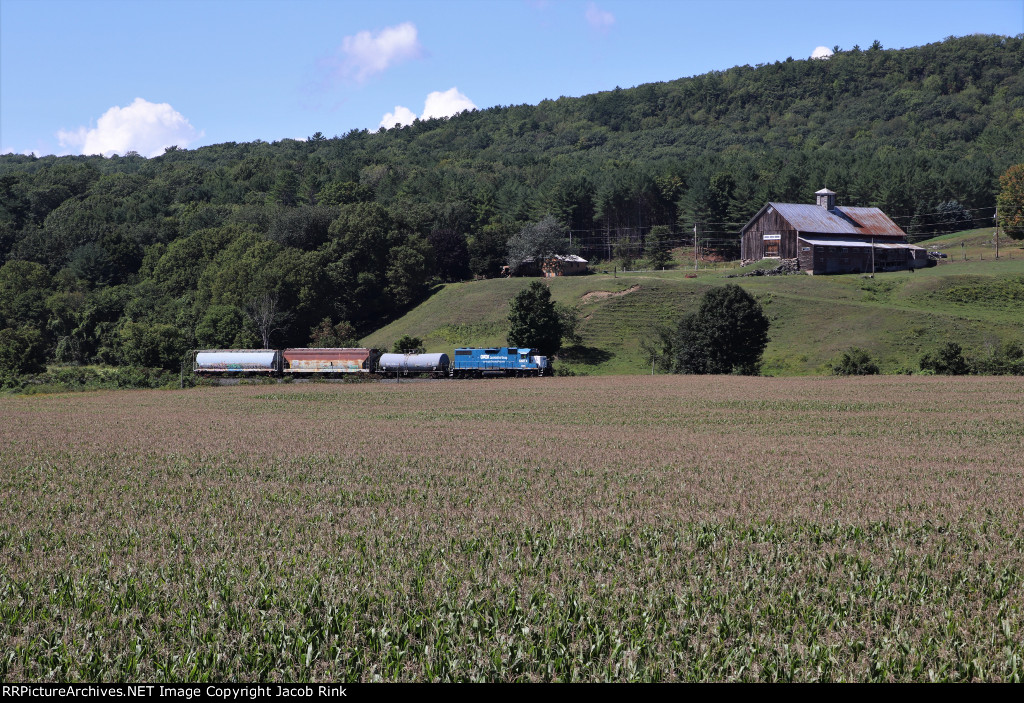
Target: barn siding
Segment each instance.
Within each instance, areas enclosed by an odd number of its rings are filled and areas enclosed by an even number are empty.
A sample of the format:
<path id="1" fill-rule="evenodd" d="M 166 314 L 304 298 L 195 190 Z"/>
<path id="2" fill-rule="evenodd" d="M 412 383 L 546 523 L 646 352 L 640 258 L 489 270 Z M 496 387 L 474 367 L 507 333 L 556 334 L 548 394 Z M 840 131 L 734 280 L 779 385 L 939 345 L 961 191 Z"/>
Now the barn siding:
<path id="1" fill-rule="evenodd" d="M 814 254 L 812 246 L 798 241 L 798 255 L 800 270 L 814 273 Z M 805 247 L 808 251 L 802 251 Z"/>
<path id="2" fill-rule="evenodd" d="M 741 243 L 741 258 L 747 260 L 756 260 L 764 257 L 764 244 L 763 235 L 768 234 L 781 234 L 779 254 L 780 258 L 796 258 L 798 251 L 796 240 L 797 234 L 775 209 L 770 212 L 765 211 L 744 231 Z"/>

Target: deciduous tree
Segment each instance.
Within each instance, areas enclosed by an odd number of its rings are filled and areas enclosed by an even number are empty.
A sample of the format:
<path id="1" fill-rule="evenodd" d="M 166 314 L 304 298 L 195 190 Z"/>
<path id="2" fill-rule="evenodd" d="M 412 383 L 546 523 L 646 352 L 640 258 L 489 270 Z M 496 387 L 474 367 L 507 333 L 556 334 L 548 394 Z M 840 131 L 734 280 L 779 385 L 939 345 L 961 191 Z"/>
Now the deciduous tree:
<path id="1" fill-rule="evenodd" d="M 692 374 L 733 374 L 755 375 L 759 372 L 762 354 L 768 342 L 769 321 L 756 299 L 739 286 L 731 284 L 709 290 L 703 295 L 697 310 L 684 316 L 680 322 L 673 342 L 674 372 Z"/>
<path id="2" fill-rule="evenodd" d="M 535 281 L 518 293 L 511 302 L 508 318 L 509 323 L 508 344 L 515 347 L 527 347 L 540 350 L 549 355 L 554 355 L 560 350 L 564 331 L 563 322 L 553 301 L 548 287 L 539 281 Z"/>
<path id="3" fill-rule="evenodd" d="M 1011 166 L 1000 178 L 1000 191 L 997 197 L 997 203 L 1000 226 L 1007 235 L 1015 239 L 1024 239 L 1024 163 Z"/>

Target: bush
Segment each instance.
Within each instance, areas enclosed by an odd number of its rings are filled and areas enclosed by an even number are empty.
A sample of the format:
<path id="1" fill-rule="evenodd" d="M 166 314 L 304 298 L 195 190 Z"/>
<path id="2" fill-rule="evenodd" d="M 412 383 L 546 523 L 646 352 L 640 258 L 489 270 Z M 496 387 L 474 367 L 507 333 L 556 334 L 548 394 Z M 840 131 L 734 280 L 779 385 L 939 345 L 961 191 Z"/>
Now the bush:
<path id="1" fill-rule="evenodd" d="M 392 353 L 422 353 L 423 347 L 423 339 L 408 335 L 404 335 L 394 343 L 392 349 Z"/>
<path id="2" fill-rule="evenodd" d="M 994 351 L 986 357 L 969 360 L 972 373 L 984 375 L 1024 375 L 1024 349 L 1018 342 L 1008 342 L 996 347 Z"/>
<path id="3" fill-rule="evenodd" d="M 844 352 L 838 362 L 831 366 L 832 375 L 848 376 L 853 375 L 875 375 L 879 373 L 879 368 L 878 366 L 867 351 L 856 347 L 852 347 Z"/>
<path id="4" fill-rule="evenodd" d="M 970 373 L 970 367 L 963 354 L 962 348 L 958 343 L 950 342 L 934 354 L 930 353 L 924 355 L 920 361 L 920 370 L 942 375 L 964 375 Z"/>

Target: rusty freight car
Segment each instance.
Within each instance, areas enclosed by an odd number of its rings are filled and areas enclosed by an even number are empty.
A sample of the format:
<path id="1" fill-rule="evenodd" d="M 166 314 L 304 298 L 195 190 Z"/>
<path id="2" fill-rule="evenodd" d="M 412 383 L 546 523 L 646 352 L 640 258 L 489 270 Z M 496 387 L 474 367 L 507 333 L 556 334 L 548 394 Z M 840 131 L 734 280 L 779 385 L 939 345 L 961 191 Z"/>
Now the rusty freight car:
<path id="1" fill-rule="evenodd" d="M 282 351 L 282 371 L 286 374 L 330 374 L 353 373 L 372 373 L 376 371 L 376 364 L 380 354 L 379 350 L 363 348 L 291 348 Z"/>

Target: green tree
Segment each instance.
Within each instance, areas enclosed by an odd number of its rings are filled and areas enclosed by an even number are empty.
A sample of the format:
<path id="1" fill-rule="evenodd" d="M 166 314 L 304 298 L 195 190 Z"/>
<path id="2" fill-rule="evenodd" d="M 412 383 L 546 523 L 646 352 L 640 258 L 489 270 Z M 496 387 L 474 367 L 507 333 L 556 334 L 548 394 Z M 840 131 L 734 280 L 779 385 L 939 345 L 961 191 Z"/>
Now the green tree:
<path id="1" fill-rule="evenodd" d="M 537 222 L 526 226 L 508 240 L 507 245 L 507 264 L 511 270 L 515 271 L 523 262 L 531 258 L 537 260 L 553 255 L 569 253 L 569 243 L 565 235 L 565 230 L 554 217 L 547 215 Z"/>
<path id="2" fill-rule="evenodd" d="M 920 359 L 920 367 L 923 371 L 927 371 L 943 375 L 965 375 L 970 373 L 970 365 L 964 356 L 962 347 L 954 342 L 948 342 L 935 353 L 927 353 Z"/>
<path id="3" fill-rule="evenodd" d="M 655 329 L 653 337 L 641 341 L 641 349 L 647 362 L 659 371 L 666 372 L 672 372 L 675 356 L 673 350 L 675 339 L 675 331 L 670 326 L 660 325 Z"/>
<path id="4" fill-rule="evenodd" d="M 483 227 L 480 231 L 469 238 L 468 243 L 469 265 L 470 271 L 476 276 L 483 278 L 489 278 L 497 276 L 505 262 L 507 251 L 507 243 L 513 231 L 512 225 L 490 224 Z"/>
<path id="5" fill-rule="evenodd" d="M 367 202 L 373 199 L 373 190 L 367 187 L 351 181 L 341 182 L 336 181 L 330 183 L 320 190 L 318 194 L 318 201 L 321 205 L 330 206 L 335 206 L 360 202 Z"/>
<path id="6" fill-rule="evenodd" d="M 671 260 L 671 247 L 670 242 L 671 230 L 668 226 L 662 225 L 656 225 L 650 229 L 645 240 L 645 255 L 647 256 L 649 265 L 652 269 L 657 269 L 664 268 Z"/>
<path id="7" fill-rule="evenodd" d="M 233 305 L 213 305 L 207 309 L 197 326 L 195 336 L 197 346 L 204 348 L 220 348 L 245 347 L 249 346 L 251 337 L 245 330 L 245 317 L 243 311 Z"/>
<path id="8" fill-rule="evenodd" d="M 123 362 L 131 365 L 147 367 L 156 367 L 174 370 L 179 368 L 184 354 L 187 349 L 187 342 L 177 326 L 162 323 L 126 322 L 121 327 L 119 332 L 120 342 L 120 355 Z"/>
<path id="9" fill-rule="evenodd" d="M 856 347 L 852 347 L 845 351 L 837 362 L 831 366 L 832 375 L 874 375 L 879 373 L 879 368 L 877 364 L 866 350 Z"/>
<path id="10" fill-rule="evenodd" d="M 290 169 L 284 169 L 278 175 L 273 186 L 268 194 L 268 200 L 285 207 L 291 207 L 297 204 L 297 196 L 300 184 L 298 176 Z"/>
<path id="11" fill-rule="evenodd" d="M 684 316 L 680 321 L 672 347 L 674 356 L 673 371 L 677 373 L 698 374 L 723 374 L 736 373 L 753 376 L 759 372 L 762 354 L 767 345 L 770 322 L 753 296 L 737 285 L 731 284 L 709 290 L 702 297 L 697 310 Z"/>
<path id="12" fill-rule="evenodd" d="M 1024 239 L 1024 162 L 1009 167 L 1005 173 L 999 178 L 1000 189 L 997 199 L 999 225 L 1007 235 L 1014 239 Z"/>
<path id="13" fill-rule="evenodd" d="M 33 325 L 40 328 L 45 324 L 47 313 L 45 301 L 51 291 L 52 279 L 42 265 L 33 262 L 12 260 L 0 267 L 0 325 L 19 326 L 23 323 Z"/>
<path id="14" fill-rule="evenodd" d="M 42 372 L 45 368 L 45 346 L 42 334 L 36 329 L 29 326 L 22 326 L 16 329 L 8 328 L 0 330 L 0 373 L 20 374 Z"/>
<path id="15" fill-rule="evenodd" d="M 324 318 L 318 325 L 311 330 L 309 346 L 315 348 L 335 348 L 358 347 L 358 340 L 354 328 L 348 321 L 342 321 L 333 325 L 331 318 Z"/>
<path id="16" fill-rule="evenodd" d="M 540 281 L 535 281 L 518 293 L 511 302 L 508 317 L 509 324 L 508 345 L 515 347 L 526 347 L 540 350 L 549 355 L 556 355 L 561 347 L 564 330 L 562 318 L 559 314 L 548 287 Z"/>
<path id="17" fill-rule="evenodd" d="M 428 241 L 433 251 L 437 272 L 443 281 L 450 282 L 463 280 L 469 277 L 470 271 L 469 267 L 470 257 L 467 242 L 465 236 L 450 228 L 433 229 L 428 237 Z"/>
<path id="18" fill-rule="evenodd" d="M 392 345 L 392 353 L 414 353 L 423 348 L 423 339 L 408 335 L 404 335 Z"/>

